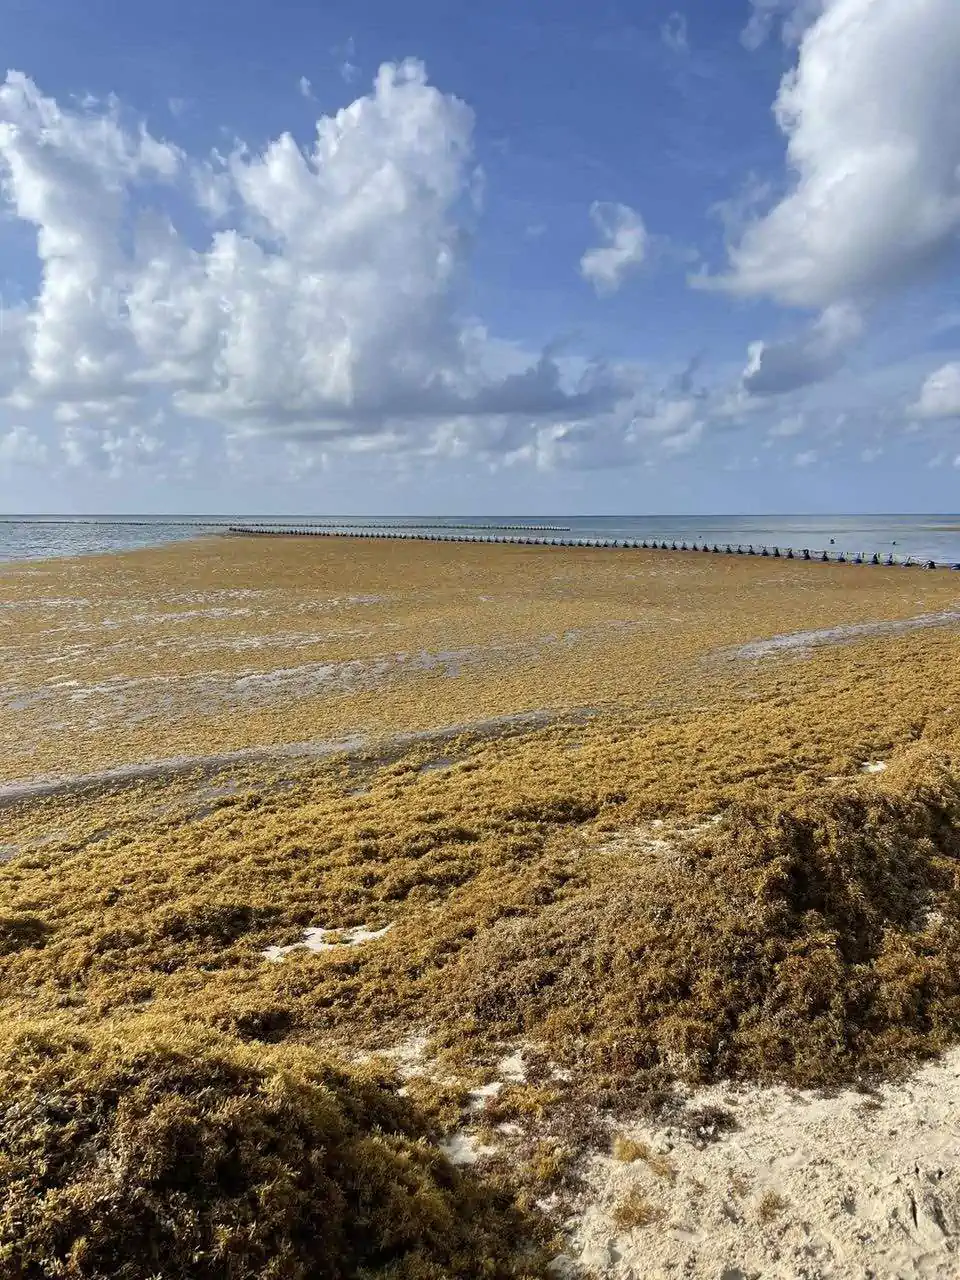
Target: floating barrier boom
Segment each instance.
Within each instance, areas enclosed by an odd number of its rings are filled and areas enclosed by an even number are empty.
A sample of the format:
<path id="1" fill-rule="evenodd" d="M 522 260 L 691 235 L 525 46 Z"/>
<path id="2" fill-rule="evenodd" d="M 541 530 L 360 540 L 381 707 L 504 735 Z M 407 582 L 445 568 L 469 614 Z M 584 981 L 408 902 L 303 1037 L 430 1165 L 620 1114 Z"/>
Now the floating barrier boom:
<path id="1" fill-rule="evenodd" d="M 865 566 L 936 568 L 960 569 L 960 563 L 953 564 L 908 556 L 898 558 L 890 552 L 882 559 L 880 554 L 859 552 L 854 555 L 837 551 L 746 545 L 691 544 L 655 539 L 563 538 L 536 536 L 502 536 L 503 532 L 516 533 L 569 532 L 568 528 L 548 526 L 402 526 L 339 526 L 326 524 L 308 526 L 230 525 L 225 532 L 235 535 L 389 539 L 552 546 L 572 548 L 668 550 L 678 552 L 699 552 L 732 556 L 741 555 Z"/>

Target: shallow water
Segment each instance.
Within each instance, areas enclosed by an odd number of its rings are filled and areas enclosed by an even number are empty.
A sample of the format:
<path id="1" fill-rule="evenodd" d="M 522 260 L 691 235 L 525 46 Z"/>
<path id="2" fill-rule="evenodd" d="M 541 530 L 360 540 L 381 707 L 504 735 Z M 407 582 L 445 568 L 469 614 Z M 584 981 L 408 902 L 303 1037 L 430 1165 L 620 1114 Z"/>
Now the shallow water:
<path id="1" fill-rule="evenodd" d="M 784 634 L 753 642 L 733 650 L 731 656 L 744 659 L 755 659 L 772 657 L 787 651 L 805 651 L 820 645 L 850 643 L 873 636 L 895 635 L 935 627 L 956 626 L 960 621 L 960 612 L 953 610 L 937 613 L 920 615 L 914 618 L 842 625 L 823 629 Z"/>

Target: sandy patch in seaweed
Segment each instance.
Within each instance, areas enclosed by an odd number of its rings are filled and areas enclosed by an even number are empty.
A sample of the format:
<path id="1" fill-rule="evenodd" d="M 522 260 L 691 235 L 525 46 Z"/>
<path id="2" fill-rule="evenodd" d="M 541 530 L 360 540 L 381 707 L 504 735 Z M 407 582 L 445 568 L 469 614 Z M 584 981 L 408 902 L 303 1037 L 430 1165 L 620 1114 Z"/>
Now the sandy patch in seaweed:
<path id="1" fill-rule="evenodd" d="M 291 953 L 303 950 L 314 953 L 339 951 L 347 947 L 355 947 L 379 940 L 389 932 L 393 925 L 389 924 L 378 929 L 369 929 L 362 926 L 341 929 L 337 928 L 312 927 L 304 930 L 304 936 L 302 941 L 283 946 L 273 945 L 266 948 L 262 953 L 267 959 L 275 962 L 280 961 Z"/>

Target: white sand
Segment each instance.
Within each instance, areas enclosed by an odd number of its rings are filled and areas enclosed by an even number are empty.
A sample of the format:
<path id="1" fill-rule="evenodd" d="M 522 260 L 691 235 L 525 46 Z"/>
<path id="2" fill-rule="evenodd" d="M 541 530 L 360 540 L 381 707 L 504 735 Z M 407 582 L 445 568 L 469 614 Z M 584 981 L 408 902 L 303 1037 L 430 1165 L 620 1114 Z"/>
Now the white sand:
<path id="1" fill-rule="evenodd" d="M 317 953 L 361 945 L 382 938 L 394 925 L 389 924 L 379 929 L 370 930 L 362 926 L 344 929 L 318 928 L 309 928 L 304 931 L 304 941 L 284 946 L 268 946 L 262 953 L 265 957 L 273 961 L 278 961 L 291 952 L 304 949 Z"/>
<path id="2" fill-rule="evenodd" d="M 493 1154 L 497 1148 L 482 1145 L 474 1135 L 463 1132 L 457 1132 L 438 1144 L 439 1148 L 452 1164 L 460 1166 L 474 1164 L 484 1155 Z"/>
<path id="3" fill-rule="evenodd" d="M 687 1106 L 719 1105 L 731 1109 L 740 1127 L 714 1143 L 696 1144 L 675 1130 L 626 1125 L 621 1131 L 670 1161 L 657 1172 L 642 1158 L 626 1163 L 604 1154 L 590 1159 L 587 1190 L 577 1215 L 568 1223 L 572 1259 L 557 1259 L 557 1274 L 632 1280 L 674 1276 L 708 1280 L 882 1280 L 955 1280 L 960 1274 L 960 1049 L 922 1068 L 904 1083 L 884 1086 L 875 1097 L 848 1090 L 833 1097 L 782 1089 L 704 1089 Z M 643 1197 L 661 1220 L 625 1231 L 615 1225 L 615 1210 L 631 1192 Z"/>

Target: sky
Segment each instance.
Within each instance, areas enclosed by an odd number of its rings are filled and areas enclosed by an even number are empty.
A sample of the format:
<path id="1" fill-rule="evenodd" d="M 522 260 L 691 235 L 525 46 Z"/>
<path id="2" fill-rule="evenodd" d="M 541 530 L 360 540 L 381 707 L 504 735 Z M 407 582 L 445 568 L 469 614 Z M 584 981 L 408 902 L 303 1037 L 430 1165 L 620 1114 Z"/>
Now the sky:
<path id="1" fill-rule="evenodd" d="M 558 0 L 230 0 L 85 0 L 0 0 L 6 75 L 0 87 L 0 510 L 7 512 L 241 512 L 329 514 L 587 514 L 948 511 L 960 509 L 960 296 L 956 287 L 960 226 L 960 5 L 956 0 Z"/>

